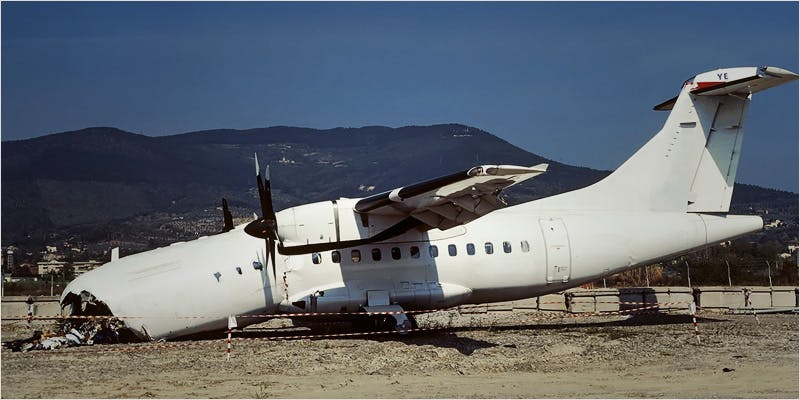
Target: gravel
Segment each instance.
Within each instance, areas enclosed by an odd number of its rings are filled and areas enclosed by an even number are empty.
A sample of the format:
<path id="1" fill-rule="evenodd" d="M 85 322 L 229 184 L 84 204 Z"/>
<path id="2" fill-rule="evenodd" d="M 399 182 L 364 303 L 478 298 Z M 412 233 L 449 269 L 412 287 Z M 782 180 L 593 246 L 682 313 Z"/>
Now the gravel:
<path id="1" fill-rule="evenodd" d="M 635 316 L 567 317 L 563 314 L 493 313 L 460 315 L 452 311 L 418 316 L 420 328 L 433 330 L 412 333 L 406 336 L 386 335 L 321 339 L 275 340 L 279 336 L 349 332 L 338 326 L 318 326 L 314 329 L 292 327 L 289 320 L 275 320 L 235 333 L 231 363 L 225 361 L 225 336 L 165 343 L 105 345 L 23 353 L 2 352 L 2 397 L 108 397 L 238 397 L 298 397 L 302 398 L 341 397 L 439 398 L 472 397 L 653 397 L 798 398 L 798 315 L 760 315 L 758 321 L 751 315 L 702 314 L 699 319 L 700 345 L 695 337 L 689 315 L 657 314 Z M 25 323 L 3 321 L 3 341 L 31 334 Z"/>

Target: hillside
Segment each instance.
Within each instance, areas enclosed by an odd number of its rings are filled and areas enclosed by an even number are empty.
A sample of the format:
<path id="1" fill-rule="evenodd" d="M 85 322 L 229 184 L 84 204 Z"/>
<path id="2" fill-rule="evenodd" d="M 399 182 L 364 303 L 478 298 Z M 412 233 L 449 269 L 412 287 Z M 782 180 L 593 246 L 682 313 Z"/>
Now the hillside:
<path id="1" fill-rule="evenodd" d="M 260 159 L 270 161 L 275 201 L 277 209 L 303 203 L 341 197 L 360 197 L 483 163 L 531 165 L 546 162 L 550 164 L 548 172 L 509 191 L 505 197 L 512 204 L 585 186 L 602 178 L 607 172 L 561 164 L 521 149 L 482 130 L 457 124 L 431 126 L 339 128 L 324 130 L 289 127 L 275 127 L 245 130 L 211 130 L 161 137 L 152 137 L 126 132 L 113 128 L 91 128 L 2 144 L 2 245 L 40 246 L 55 240 L 67 240 L 87 246 L 117 241 L 138 250 L 215 231 L 222 224 L 216 206 L 223 195 L 228 198 L 235 215 L 246 217 L 258 208 L 254 184 L 252 155 L 257 152 Z M 797 228 L 797 195 L 747 185 L 741 186 L 734 193 L 734 209 L 743 213 L 772 213 L 764 219 L 782 218 L 794 226 L 790 231 L 782 228 L 781 241 L 792 240 Z"/>

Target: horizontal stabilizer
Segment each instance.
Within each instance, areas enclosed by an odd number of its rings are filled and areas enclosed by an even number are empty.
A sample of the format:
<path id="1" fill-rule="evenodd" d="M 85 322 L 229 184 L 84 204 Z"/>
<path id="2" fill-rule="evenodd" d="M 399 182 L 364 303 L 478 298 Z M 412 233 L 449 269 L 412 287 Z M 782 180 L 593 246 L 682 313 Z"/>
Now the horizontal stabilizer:
<path id="1" fill-rule="evenodd" d="M 753 93 L 765 90 L 798 79 L 798 75 L 790 71 L 781 68 L 764 66 L 766 67 L 747 67 L 720 69 L 703 73 L 698 75 L 684 83 L 684 88 L 688 85 L 689 92 L 694 95 L 708 96 L 735 95 L 746 97 Z M 677 98 L 677 96 L 654 107 L 654 110 L 672 110 Z"/>
<path id="2" fill-rule="evenodd" d="M 775 67 L 748 67 L 746 68 L 736 68 L 712 71 L 701 74 L 695 77 L 694 83 L 697 87 L 690 91 L 693 94 L 704 95 L 724 95 L 733 94 L 748 95 L 798 79 L 798 75 L 786 70 Z"/>

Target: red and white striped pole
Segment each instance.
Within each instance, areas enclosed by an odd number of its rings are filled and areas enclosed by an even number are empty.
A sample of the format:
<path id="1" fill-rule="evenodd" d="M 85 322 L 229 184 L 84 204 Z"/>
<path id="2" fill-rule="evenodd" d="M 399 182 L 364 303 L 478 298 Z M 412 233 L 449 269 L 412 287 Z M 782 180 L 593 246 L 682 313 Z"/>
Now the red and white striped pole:
<path id="1" fill-rule="evenodd" d="M 696 318 L 696 305 L 693 301 L 689 305 L 689 310 L 692 317 L 692 321 L 694 329 L 695 336 L 697 339 L 698 344 L 700 344 L 700 334 Z"/>
<path id="2" fill-rule="evenodd" d="M 750 299 L 750 295 L 751 295 L 750 289 L 743 289 L 744 293 L 745 301 L 745 305 L 746 309 L 747 307 L 751 308 L 751 309 L 758 325 L 760 322 L 755 309 L 752 305 L 752 303 Z"/>
<path id="3" fill-rule="evenodd" d="M 235 317 L 236 316 L 229 316 L 228 319 L 227 342 L 226 357 L 226 361 L 230 363 L 231 353 L 231 345 L 232 329 L 237 327 L 237 323 Z"/>
<path id="4" fill-rule="evenodd" d="M 231 344 L 231 340 L 232 330 L 229 328 L 227 331 L 227 341 L 226 360 L 228 362 L 230 362 Z"/>

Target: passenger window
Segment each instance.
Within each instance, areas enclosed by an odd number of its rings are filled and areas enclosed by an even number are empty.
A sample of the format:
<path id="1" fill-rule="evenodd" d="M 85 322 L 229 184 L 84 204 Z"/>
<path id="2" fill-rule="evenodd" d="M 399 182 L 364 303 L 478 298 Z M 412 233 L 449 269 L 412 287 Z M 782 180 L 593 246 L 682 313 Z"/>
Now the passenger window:
<path id="1" fill-rule="evenodd" d="M 436 245 L 433 245 L 429 246 L 429 253 L 432 258 L 434 258 L 438 257 L 438 248 Z"/>
<path id="2" fill-rule="evenodd" d="M 485 245 L 484 244 L 486 254 L 493 254 L 493 244 L 490 242 L 486 242 Z"/>
<path id="3" fill-rule="evenodd" d="M 466 246 L 468 256 L 469 255 L 474 255 L 475 253 L 475 248 L 474 244 L 470 243 L 469 242 Z"/>
<path id="4" fill-rule="evenodd" d="M 391 253 L 392 259 L 397 260 L 399 260 L 401 257 L 401 252 L 399 248 L 398 247 L 395 247 L 391 248 Z"/>
<path id="5" fill-rule="evenodd" d="M 416 259 L 420 257 L 420 252 L 419 247 L 415 246 L 411 246 L 410 248 L 410 252 L 411 258 L 412 258 Z"/>
<path id="6" fill-rule="evenodd" d="M 375 261 L 380 261 L 381 259 L 382 258 L 380 249 L 376 248 L 375 248 L 371 250 L 372 258 Z"/>
<path id="7" fill-rule="evenodd" d="M 456 256 L 457 254 L 457 250 L 456 245 L 452 244 L 451 244 L 449 245 L 448 246 L 448 252 L 450 256 Z"/>
<path id="8" fill-rule="evenodd" d="M 320 253 L 316 252 L 312 253 L 312 260 L 313 264 L 321 264 L 322 258 Z"/>
<path id="9" fill-rule="evenodd" d="M 503 244 L 503 249 L 505 253 L 511 253 L 512 249 L 511 244 L 510 242 L 504 241 Z"/>
<path id="10" fill-rule="evenodd" d="M 359 263 L 361 260 L 361 255 L 360 250 L 352 250 L 351 253 L 351 259 L 353 263 Z"/>
<path id="11" fill-rule="evenodd" d="M 340 263 L 341 257 L 339 251 L 333 251 L 331 254 L 332 262 L 335 263 Z"/>
<path id="12" fill-rule="evenodd" d="M 521 250 L 524 252 L 529 252 L 530 248 L 529 243 L 526 241 L 522 241 L 521 244 Z"/>

